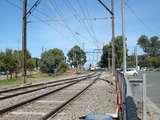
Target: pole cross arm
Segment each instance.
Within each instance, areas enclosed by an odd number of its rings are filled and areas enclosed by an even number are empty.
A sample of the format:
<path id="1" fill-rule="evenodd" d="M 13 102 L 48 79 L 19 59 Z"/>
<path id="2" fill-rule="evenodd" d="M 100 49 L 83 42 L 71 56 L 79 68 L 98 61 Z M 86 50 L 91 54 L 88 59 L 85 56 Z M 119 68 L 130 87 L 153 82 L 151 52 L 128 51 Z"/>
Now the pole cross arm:
<path id="1" fill-rule="evenodd" d="M 35 11 L 35 8 L 39 5 L 42 0 L 37 0 L 29 10 L 26 14 L 26 15 L 28 18 L 30 14 L 31 15 L 33 11 L 34 9 Z"/>
<path id="2" fill-rule="evenodd" d="M 113 17 L 113 12 L 100 0 L 96 0 L 106 9 L 107 9 L 107 10 Z"/>

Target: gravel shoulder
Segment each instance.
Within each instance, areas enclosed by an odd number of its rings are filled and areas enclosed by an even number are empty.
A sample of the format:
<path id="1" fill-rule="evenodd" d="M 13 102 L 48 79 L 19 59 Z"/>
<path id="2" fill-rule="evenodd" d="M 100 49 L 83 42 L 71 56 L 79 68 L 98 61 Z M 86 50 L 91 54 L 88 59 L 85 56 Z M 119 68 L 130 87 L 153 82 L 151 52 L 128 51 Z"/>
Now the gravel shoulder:
<path id="1" fill-rule="evenodd" d="M 114 81 L 110 78 L 112 78 L 109 74 L 104 72 L 101 76 L 94 85 L 90 87 L 87 91 L 69 105 L 64 110 L 59 113 L 53 118 L 50 119 L 53 120 L 79 120 L 79 117 L 84 116 L 91 113 L 97 113 L 102 114 L 111 113 L 115 113 L 115 89 L 114 85 L 111 85 L 104 81 L 100 79 L 110 80 L 112 82 Z"/>
<path id="2" fill-rule="evenodd" d="M 150 120 L 160 120 L 160 110 L 148 97 L 147 99 L 147 119 Z"/>

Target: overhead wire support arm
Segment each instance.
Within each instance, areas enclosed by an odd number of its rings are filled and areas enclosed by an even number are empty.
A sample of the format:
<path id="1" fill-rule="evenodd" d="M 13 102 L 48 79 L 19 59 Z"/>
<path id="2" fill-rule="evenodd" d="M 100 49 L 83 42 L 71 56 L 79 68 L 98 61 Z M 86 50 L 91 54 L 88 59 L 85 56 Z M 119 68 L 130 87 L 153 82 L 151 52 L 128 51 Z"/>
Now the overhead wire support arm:
<path id="1" fill-rule="evenodd" d="M 113 17 L 113 12 L 100 0 L 96 0 L 109 12 Z"/>
<path id="2" fill-rule="evenodd" d="M 111 0 L 111 10 L 100 0 L 96 0 L 111 14 L 112 18 L 112 73 L 114 77 L 115 75 L 115 21 L 114 18 L 115 20 L 114 15 L 114 0 Z"/>
<path id="3" fill-rule="evenodd" d="M 29 10 L 27 11 L 26 16 L 29 17 L 29 15 L 33 14 L 32 13 L 37 7 L 41 2 L 43 0 L 37 0 Z"/>

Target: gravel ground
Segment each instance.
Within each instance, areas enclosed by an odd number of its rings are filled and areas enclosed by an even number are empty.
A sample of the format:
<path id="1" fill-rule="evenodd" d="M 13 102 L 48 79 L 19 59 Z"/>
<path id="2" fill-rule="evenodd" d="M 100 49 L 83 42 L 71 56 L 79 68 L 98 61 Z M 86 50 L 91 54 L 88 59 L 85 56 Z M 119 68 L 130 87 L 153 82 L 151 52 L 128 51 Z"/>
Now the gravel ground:
<path id="1" fill-rule="evenodd" d="M 1 97 L 14 94 L 19 93 L 26 92 L 27 91 L 36 89 L 40 88 L 47 89 L 42 87 L 47 87 L 48 86 L 49 87 L 53 85 L 59 84 L 62 83 L 67 82 L 69 81 L 61 81 L 57 83 L 43 84 L 44 85 L 30 87 L 17 90 L 7 91 L 9 92 L 0 93 L 0 97 L 3 96 Z M 53 86 L 53 87 L 54 87 L 55 86 Z M 27 94 L 28 94 L 28 93 L 27 92 Z"/>
<path id="2" fill-rule="evenodd" d="M 111 113 L 115 113 L 115 91 L 114 86 L 111 85 L 104 81 L 99 79 L 96 83 L 92 86 L 83 94 L 76 100 L 73 102 L 67 107 L 62 111 L 59 113 L 53 118 L 50 119 L 53 120 L 79 120 L 79 117 L 84 116 L 90 113 L 98 113 L 102 114 Z M 111 80 L 113 81 L 110 75 L 109 77 L 109 74 L 103 73 L 101 77 L 103 79 Z"/>
<path id="3" fill-rule="evenodd" d="M 25 105 L 22 107 L 15 110 L 10 113 L 6 114 L 2 116 L 1 115 L 1 120 L 11 120 L 9 119 L 16 120 L 36 120 L 48 112 L 52 109 L 56 108 L 56 107 L 75 95 L 77 93 L 85 87 L 92 81 L 90 80 L 86 80 L 88 81 L 79 82 L 79 83 L 69 87 L 57 93 L 49 95 L 33 102 Z M 28 114 L 31 112 L 33 114 Z M 26 114 L 23 114 L 24 112 Z M 16 114 L 18 113 L 19 115 Z M 42 90 L 41 92 L 43 92 Z M 22 97 L 21 99 L 23 99 Z M 21 112 L 22 114 L 20 114 Z"/>
<path id="4" fill-rule="evenodd" d="M 20 102 L 28 99 L 29 98 L 35 97 L 41 94 L 46 93 L 49 91 L 56 89 L 65 85 L 59 85 L 61 86 L 56 86 L 48 88 L 44 90 L 44 89 L 34 92 L 22 95 L 14 97 L 7 99 L 1 100 L 0 103 L 0 109 L 4 108 L 5 107 L 9 106 L 13 104 L 16 104 L 18 100 L 18 102 Z"/>

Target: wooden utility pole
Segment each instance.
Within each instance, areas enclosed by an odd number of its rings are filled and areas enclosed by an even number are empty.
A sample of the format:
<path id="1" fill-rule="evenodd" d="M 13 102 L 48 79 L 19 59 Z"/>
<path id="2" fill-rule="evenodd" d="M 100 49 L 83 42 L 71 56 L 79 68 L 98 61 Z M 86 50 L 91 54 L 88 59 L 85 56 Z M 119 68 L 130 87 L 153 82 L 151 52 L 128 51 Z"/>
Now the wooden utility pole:
<path id="1" fill-rule="evenodd" d="M 112 0 L 111 4 L 112 8 L 111 7 L 112 15 L 112 73 L 115 77 L 115 23 L 114 18 L 115 20 L 114 15 L 114 0 Z"/>
<path id="2" fill-rule="evenodd" d="M 22 50 L 23 56 L 22 54 L 23 58 L 23 63 L 22 61 L 23 69 L 23 75 L 24 81 L 22 82 L 26 83 L 26 52 L 27 50 L 26 45 L 26 41 L 27 27 L 27 0 L 23 0 L 23 9 L 22 24 Z"/>

